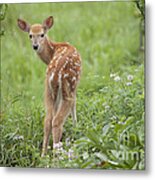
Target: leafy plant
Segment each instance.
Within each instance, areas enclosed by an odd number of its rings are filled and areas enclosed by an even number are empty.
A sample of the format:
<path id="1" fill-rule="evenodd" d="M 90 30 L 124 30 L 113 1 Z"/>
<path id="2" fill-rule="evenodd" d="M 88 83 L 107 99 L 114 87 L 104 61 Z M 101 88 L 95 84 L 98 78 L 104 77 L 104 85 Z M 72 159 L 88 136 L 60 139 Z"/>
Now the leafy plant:
<path id="1" fill-rule="evenodd" d="M 5 19 L 8 6 L 7 4 L 0 4 L 0 36 L 4 35 L 4 29 L 2 29 L 2 26 L 1 21 L 3 21 Z"/>

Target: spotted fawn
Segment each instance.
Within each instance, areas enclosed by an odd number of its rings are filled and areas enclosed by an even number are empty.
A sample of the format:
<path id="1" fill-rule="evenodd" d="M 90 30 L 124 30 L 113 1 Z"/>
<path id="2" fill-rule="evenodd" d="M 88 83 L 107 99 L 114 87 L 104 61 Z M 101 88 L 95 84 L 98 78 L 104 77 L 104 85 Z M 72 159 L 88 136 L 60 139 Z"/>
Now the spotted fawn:
<path id="1" fill-rule="evenodd" d="M 49 16 L 42 24 L 35 24 L 31 25 L 24 21 L 19 18 L 17 22 L 20 29 L 28 33 L 32 43 L 33 48 L 36 52 L 40 58 L 47 66 L 45 84 L 45 98 L 46 116 L 44 122 L 44 134 L 42 152 L 42 157 L 47 153 L 47 149 L 49 142 L 49 138 L 52 131 L 53 138 L 53 149 L 58 149 L 62 148 L 62 142 L 61 142 L 63 127 L 65 121 L 70 114 L 72 115 L 73 122 L 75 126 L 77 120 L 76 113 L 76 90 L 80 79 L 81 69 L 81 58 L 75 47 L 66 42 L 62 43 L 56 43 L 50 40 L 47 35 L 47 31 L 53 26 L 53 16 Z"/>

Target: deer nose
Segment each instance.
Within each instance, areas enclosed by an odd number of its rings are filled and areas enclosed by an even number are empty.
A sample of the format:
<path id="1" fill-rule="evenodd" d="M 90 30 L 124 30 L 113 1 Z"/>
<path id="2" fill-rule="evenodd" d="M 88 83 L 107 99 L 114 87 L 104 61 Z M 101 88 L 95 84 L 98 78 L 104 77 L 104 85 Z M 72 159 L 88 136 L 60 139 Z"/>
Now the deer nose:
<path id="1" fill-rule="evenodd" d="M 38 49 L 38 45 L 33 45 L 33 49 L 36 50 Z"/>

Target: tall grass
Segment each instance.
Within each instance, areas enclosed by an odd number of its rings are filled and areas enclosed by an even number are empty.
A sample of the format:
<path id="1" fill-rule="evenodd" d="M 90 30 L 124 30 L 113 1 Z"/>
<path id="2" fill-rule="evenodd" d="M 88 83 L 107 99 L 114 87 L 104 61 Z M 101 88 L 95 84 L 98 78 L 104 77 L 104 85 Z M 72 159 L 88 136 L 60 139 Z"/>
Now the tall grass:
<path id="1" fill-rule="evenodd" d="M 144 60 L 143 53 L 139 52 L 139 19 L 135 16 L 137 10 L 133 2 L 84 2 L 80 3 L 51 3 L 29 4 L 9 4 L 7 9 L 6 18 L 0 23 L 5 31 L 4 36 L 1 37 L 1 121 L 0 125 L 1 133 L 1 139 L 0 160 L 1 166 L 43 167 L 94 168 L 117 169 L 121 168 L 128 169 L 144 169 L 144 67 Z M 45 115 L 43 102 L 44 82 L 46 66 L 42 63 L 33 51 L 27 34 L 20 31 L 17 25 L 17 18 L 22 18 L 26 20 L 30 23 L 41 23 L 44 19 L 50 15 L 54 15 L 54 26 L 49 32 L 50 38 L 54 41 L 67 41 L 76 46 L 82 57 L 82 65 L 83 67 L 81 80 L 77 94 L 77 105 L 78 125 L 74 129 L 70 119 L 66 122 L 64 130 L 63 143 L 68 138 L 70 145 L 65 147 L 68 152 L 72 148 L 76 157 L 68 160 L 68 154 L 62 155 L 63 160 L 53 159 L 51 149 L 48 156 L 43 159 L 40 158 L 43 132 L 43 119 Z M 128 152 L 138 153 L 138 157 L 123 160 L 118 155 L 123 155 L 123 151 Z M 127 136 L 129 144 L 123 144 L 121 134 L 123 138 L 125 132 Z M 133 136 L 136 140 L 136 144 L 132 144 L 134 141 Z M 130 74 L 133 79 L 128 78 Z"/>

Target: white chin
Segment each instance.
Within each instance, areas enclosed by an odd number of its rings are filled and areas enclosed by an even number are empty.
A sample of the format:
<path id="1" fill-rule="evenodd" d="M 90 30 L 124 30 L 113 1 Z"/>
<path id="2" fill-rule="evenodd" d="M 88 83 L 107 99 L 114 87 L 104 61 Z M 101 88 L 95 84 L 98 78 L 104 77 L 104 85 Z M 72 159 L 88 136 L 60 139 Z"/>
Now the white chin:
<path id="1" fill-rule="evenodd" d="M 38 53 L 40 53 L 42 50 L 42 48 L 40 47 L 35 51 Z"/>

